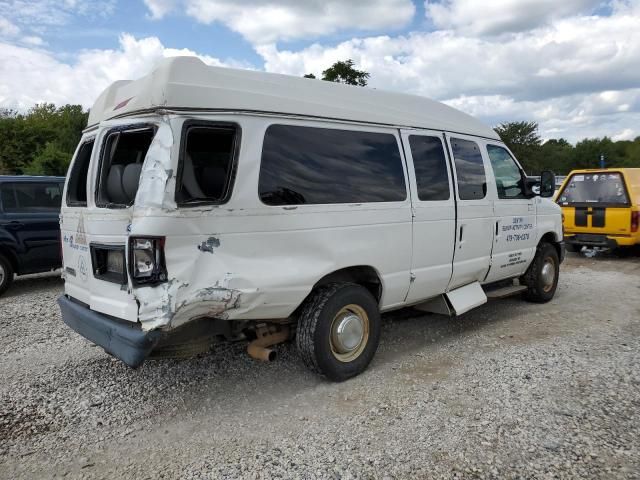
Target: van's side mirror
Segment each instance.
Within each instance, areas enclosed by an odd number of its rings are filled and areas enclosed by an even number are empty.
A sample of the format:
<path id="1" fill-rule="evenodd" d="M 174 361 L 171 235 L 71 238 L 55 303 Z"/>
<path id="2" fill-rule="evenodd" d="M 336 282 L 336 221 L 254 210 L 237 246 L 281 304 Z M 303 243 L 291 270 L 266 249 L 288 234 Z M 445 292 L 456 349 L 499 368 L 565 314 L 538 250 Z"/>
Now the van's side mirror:
<path id="1" fill-rule="evenodd" d="M 540 196 L 544 198 L 549 198 L 553 196 L 555 192 L 555 175 L 552 171 L 546 170 L 541 172 L 540 183 Z"/>

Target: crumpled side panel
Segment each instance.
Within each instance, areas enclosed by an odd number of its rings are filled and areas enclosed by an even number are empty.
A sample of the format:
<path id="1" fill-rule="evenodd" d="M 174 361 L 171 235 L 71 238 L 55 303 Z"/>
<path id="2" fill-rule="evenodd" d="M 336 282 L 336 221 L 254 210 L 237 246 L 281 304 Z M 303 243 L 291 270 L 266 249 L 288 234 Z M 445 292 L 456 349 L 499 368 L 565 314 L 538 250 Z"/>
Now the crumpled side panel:
<path id="1" fill-rule="evenodd" d="M 134 217 L 148 214 L 150 210 L 160 210 L 165 211 L 177 209 L 174 196 L 175 186 L 174 163 L 171 158 L 171 154 L 174 143 L 173 132 L 168 117 L 161 117 L 159 127 L 147 153 L 143 166 L 140 182 L 134 205 Z"/>

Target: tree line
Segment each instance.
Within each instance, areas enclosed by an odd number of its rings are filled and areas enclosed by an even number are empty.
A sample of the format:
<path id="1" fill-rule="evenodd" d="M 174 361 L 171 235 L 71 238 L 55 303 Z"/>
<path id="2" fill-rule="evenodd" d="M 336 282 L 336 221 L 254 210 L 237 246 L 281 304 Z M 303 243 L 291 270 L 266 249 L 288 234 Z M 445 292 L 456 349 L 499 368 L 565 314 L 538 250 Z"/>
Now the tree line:
<path id="1" fill-rule="evenodd" d="M 23 113 L 14 110 L 0 109 L 0 174 L 65 175 L 70 161 L 87 123 L 88 113 L 79 105 L 68 105 L 57 107 L 52 104 L 40 104 Z M 584 168 L 598 168 L 603 157 L 606 167 L 640 167 L 640 136 L 628 141 L 614 141 L 608 137 L 584 139 L 573 145 L 564 139 L 551 139 L 543 142 L 539 135 L 537 122 L 527 121 L 505 122 L 494 128 L 529 174 L 538 174 L 543 170 L 551 170 L 558 174 L 566 174 L 573 169 Z M 322 80 L 366 87 L 370 76 L 368 72 L 356 69 L 353 60 L 337 61 L 322 73 Z M 315 75 L 310 73 L 305 78 L 316 79 Z"/>

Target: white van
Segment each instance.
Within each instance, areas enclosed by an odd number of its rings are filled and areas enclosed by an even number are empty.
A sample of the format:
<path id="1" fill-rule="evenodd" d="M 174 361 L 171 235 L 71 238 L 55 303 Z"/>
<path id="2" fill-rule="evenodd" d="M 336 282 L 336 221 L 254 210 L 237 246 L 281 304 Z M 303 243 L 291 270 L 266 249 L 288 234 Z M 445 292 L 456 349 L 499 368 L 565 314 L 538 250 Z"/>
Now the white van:
<path id="1" fill-rule="evenodd" d="M 88 124 L 68 172 L 61 215 L 65 293 L 59 300 L 64 321 L 73 329 L 134 368 L 151 355 L 176 355 L 208 349 L 216 339 L 246 340 L 254 358 L 273 359 L 272 345 L 293 338 L 307 366 L 332 380 L 343 380 L 364 371 L 377 349 L 381 328 L 380 312 L 411 306 L 427 311 L 459 315 L 495 297 L 522 291 L 529 300 L 543 302 L 553 298 L 564 253 L 560 207 L 546 198 L 554 193 L 553 173 L 543 171 L 540 197 L 532 193 L 533 184 L 494 131 L 471 117 L 442 104 L 419 97 L 274 74 L 209 67 L 196 58 L 170 58 L 149 75 L 138 80 L 116 82 L 102 93 L 90 112 Z"/>

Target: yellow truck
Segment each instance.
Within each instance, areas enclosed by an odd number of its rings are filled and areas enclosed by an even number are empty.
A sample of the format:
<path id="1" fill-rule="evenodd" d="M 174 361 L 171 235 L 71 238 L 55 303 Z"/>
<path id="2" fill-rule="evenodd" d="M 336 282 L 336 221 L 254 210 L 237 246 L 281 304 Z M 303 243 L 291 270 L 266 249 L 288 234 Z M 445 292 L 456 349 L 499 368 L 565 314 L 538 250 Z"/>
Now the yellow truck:
<path id="1" fill-rule="evenodd" d="M 568 249 L 579 252 L 583 246 L 612 248 L 633 246 L 640 243 L 639 221 L 640 217 L 640 168 L 611 168 L 602 169 L 574 170 L 568 175 L 556 195 L 556 202 L 562 207 L 563 215 L 564 238 Z"/>

